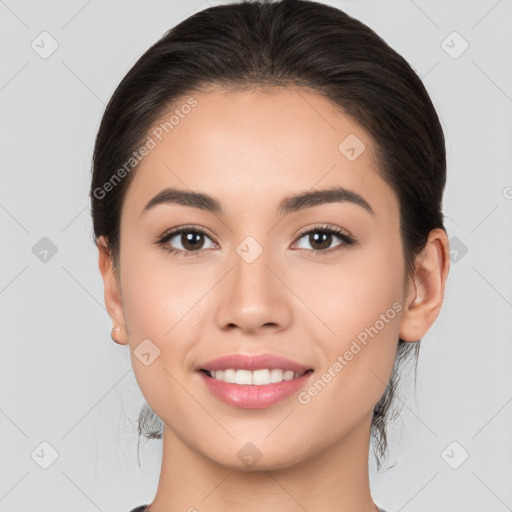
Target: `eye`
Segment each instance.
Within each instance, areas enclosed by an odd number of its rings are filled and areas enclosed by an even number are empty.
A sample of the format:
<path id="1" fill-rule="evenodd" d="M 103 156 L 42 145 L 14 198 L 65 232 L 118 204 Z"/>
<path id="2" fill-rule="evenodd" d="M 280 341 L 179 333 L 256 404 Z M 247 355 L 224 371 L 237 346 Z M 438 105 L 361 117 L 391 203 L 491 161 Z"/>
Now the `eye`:
<path id="1" fill-rule="evenodd" d="M 299 240 L 305 238 L 306 240 L 313 248 L 319 250 L 313 250 L 314 256 L 321 256 L 326 253 L 329 254 L 346 246 L 355 245 L 356 242 L 354 238 L 343 231 L 341 229 L 329 226 L 318 226 L 303 233 L 299 236 Z M 342 243 L 337 245 L 333 250 L 329 250 L 330 247 L 333 240 L 333 235 L 342 241 Z"/>
<path id="2" fill-rule="evenodd" d="M 184 226 L 170 229 L 160 238 L 155 243 L 164 248 L 170 253 L 185 257 L 198 256 L 202 249 L 204 249 L 204 238 L 212 239 L 207 232 L 201 228 Z M 304 232 L 299 236 L 299 240 L 304 239 L 313 246 L 312 252 L 317 256 L 321 256 L 343 248 L 345 246 L 355 245 L 356 241 L 354 238 L 338 228 L 327 226 L 318 226 Z M 330 250 L 333 239 L 333 235 L 343 242 Z M 169 244 L 174 238 L 181 247 L 176 248 Z M 213 241 L 211 249 L 217 247 Z M 299 247 L 301 250 L 305 247 Z"/>
<path id="3" fill-rule="evenodd" d="M 174 228 L 166 232 L 161 238 L 156 241 L 157 245 L 161 246 L 166 249 L 169 253 L 178 254 L 185 257 L 198 255 L 204 244 L 204 237 L 210 238 L 206 231 L 200 228 L 183 226 L 178 228 Z M 177 248 L 171 247 L 169 243 L 176 238 L 177 243 L 182 246 Z"/>

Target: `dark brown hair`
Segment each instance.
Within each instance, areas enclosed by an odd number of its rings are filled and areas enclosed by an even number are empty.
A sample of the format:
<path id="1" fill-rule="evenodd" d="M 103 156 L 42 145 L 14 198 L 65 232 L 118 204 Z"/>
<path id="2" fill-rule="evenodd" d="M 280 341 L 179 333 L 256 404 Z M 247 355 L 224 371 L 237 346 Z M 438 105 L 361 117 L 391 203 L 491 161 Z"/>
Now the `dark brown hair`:
<path id="1" fill-rule="evenodd" d="M 187 18 L 169 31 L 141 56 L 119 84 L 106 108 L 95 143 L 90 194 L 95 240 L 101 235 L 106 235 L 115 267 L 119 265 L 119 235 L 121 206 L 137 165 L 106 190 L 105 183 L 111 183 L 116 170 L 121 169 L 141 145 L 153 125 L 178 99 L 210 85 L 238 90 L 277 86 L 299 86 L 322 95 L 358 122 L 374 139 L 380 174 L 396 193 L 400 209 L 400 225 L 404 259 L 408 272 L 413 273 L 415 256 L 424 248 L 430 231 L 435 228 L 443 228 L 442 199 L 446 178 L 446 162 L 444 136 L 436 111 L 422 82 L 408 63 L 369 27 L 336 8 L 308 0 L 258 0 L 210 7 Z M 395 364 L 389 383 L 374 410 L 371 429 L 378 466 L 387 449 L 386 427 L 402 364 L 413 351 L 418 358 L 419 341 L 411 343 L 399 339 Z M 139 415 L 139 432 L 149 438 L 162 438 L 162 424 L 146 404 Z"/>

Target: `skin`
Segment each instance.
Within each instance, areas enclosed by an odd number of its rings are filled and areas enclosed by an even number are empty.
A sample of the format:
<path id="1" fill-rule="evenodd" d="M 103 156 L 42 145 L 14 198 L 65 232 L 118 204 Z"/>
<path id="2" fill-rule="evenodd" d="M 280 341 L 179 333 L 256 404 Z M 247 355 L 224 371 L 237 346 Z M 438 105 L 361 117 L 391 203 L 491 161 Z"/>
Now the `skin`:
<path id="1" fill-rule="evenodd" d="M 121 328 L 116 341 L 129 345 L 136 379 L 149 405 L 164 423 L 163 456 L 160 481 L 151 512 L 206 510 L 210 512 L 303 511 L 366 512 L 376 510 L 369 488 L 368 461 L 371 415 L 391 375 L 399 337 L 411 343 L 424 337 L 440 312 L 449 265 L 448 237 L 440 228 L 432 231 L 412 277 L 407 275 L 399 230 L 399 205 L 394 192 L 378 174 L 371 137 L 349 117 L 337 111 L 325 97 L 300 89 L 278 89 L 237 92 L 211 88 L 193 95 L 199 104 L 152 150 L 138 168 L 124 200 L 121 219 L 120 267 L 116 275 L 105 238 L 98 239 L 99 265 L 104 282 L 106 305 L 115 326 Z M 308 404 L 300 404 L 295 394 L 267 409 L 240 409 L 226 405 L 210 393 L 195 370 L 199 364 L 224 354 L 274 352 L 315 369 L 310 386 L 349 349 L 356 336 L 395 304 L 403 307 Z M 288 195 L 338 185 L 357 192 L 371 205 L 375 215 L 350 202 L 322 204 L 284 216 L 277 213 L 277 204 Z M 224 216 L 177 204 L 159 204 L 142 215 L 145 204 L 166 186 L 210 194 L 222 202 Z M 183 225 L 202 227 L 208 232 L 197 257 L 176 256 L 154 242 L 168 230 Z M 354 246 L 345 245 L 336 235 L 323 248 L 302 233 L 323 224 L 343 229 L 358 240 Z M 349 161 L 337 147 L 350 134 L 355 134 L 367 148 L 355 161 Z M 263 253 L 249 265 L 235 250 L 250 235 L 262 246 Z M 160 349 L 160 356 L 147 367 L 133 353 L 147 337 Z M 236 455 L 249 441 L 262 455 L 251 469 Z M 179 234 L 166 244 L 185 251 L 183 237 Z"/>

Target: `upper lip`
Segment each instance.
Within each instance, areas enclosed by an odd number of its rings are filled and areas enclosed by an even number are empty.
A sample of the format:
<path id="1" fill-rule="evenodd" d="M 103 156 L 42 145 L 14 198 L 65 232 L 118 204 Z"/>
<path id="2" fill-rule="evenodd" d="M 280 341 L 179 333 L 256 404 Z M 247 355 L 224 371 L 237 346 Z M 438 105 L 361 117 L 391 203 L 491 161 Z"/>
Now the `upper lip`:
<path id="1" fill-rule="evenodd" d="M 197 369 L 212 371 L 228 369 L 243 369 L 247 370 L 270 369 L 274 369 L 291 370 L 295 372 L 303 373 L 310 368 L 299 363 L 278 355 L 269 353 L 254 355 L 239 353 L 234 353 L 211 360 L 200 365 Z"/>

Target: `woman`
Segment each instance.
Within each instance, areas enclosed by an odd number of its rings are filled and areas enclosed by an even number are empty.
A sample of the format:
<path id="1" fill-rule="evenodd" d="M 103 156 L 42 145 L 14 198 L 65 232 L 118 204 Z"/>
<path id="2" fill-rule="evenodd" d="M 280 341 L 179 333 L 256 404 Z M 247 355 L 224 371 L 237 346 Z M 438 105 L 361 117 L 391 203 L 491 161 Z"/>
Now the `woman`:
<path id="1" fill-rule="evenodd" d="M 140 419 L 141 432 L 155 413 L 161 421 L 163 442 L 163 457 L 158 490 L 151 506 L 139 506 L 132 512 L 219 511 L 383 511 L 371 497 L 368 473 L 369 443 L 373 438 L 378 462 L 386 453 L 386 425 L 402 361 L 410 354 L 417 355 L 420 341 L 440 313 L 449 266 L 449 247 L 441 209 L 446 173 L 444 138 L 437 114 L 424 87 L 408 63 L 368 27 L 334 7 L 303 0 L 238 2 L 204 9 L 170 30 L 137 61 L 118 87 L 106 109 L 96 141 L 91 191 L 93 224 L 107 307 L 113 323 L 112 337 L 117 343 L 129 345 L 136 379 L 151 409 Z"/>

